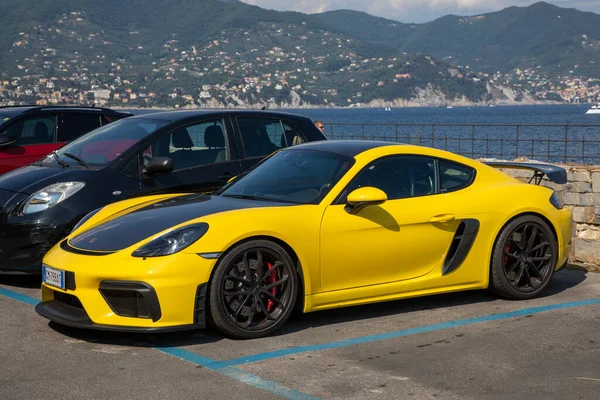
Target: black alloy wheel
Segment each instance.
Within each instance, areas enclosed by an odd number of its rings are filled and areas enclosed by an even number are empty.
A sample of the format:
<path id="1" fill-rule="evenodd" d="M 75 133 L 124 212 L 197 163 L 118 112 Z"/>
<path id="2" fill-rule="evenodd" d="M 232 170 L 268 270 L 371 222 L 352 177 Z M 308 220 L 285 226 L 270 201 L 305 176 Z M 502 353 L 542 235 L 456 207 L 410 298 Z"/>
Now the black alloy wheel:
<path id="1" fill-rule="evenodd" d="M 557 263 L 557 244 L 554 235 L 546 223 L 538 217 L 528 215 L 516 218 L 504 228 L 497 240 L 493 254 L 491 275 L 493 288 L 500 294 L 511 299 L 527 299 L 535 297 L 548 285 L 554 273 Z"/>
<path id="2" fill-rule="evenodd" d="M 297 273 L 291 258 L 281 246 L 269 241 L 258 240 L 245 243 L 235 248 L 220 261 L 211 282 L 210 295 L 210 308 L 212 321 L 218 330 L 231 337 L 246 339 L 267 336 L 279 328 L 287 319 L 293 310 L 297 295 Z"/>

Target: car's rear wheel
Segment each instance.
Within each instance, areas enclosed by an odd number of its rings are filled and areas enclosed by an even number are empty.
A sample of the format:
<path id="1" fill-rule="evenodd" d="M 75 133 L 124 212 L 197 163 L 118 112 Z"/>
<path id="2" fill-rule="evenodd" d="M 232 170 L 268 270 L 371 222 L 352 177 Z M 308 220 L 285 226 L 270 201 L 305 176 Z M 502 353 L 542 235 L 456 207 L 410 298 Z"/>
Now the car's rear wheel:
<path id="1" fill-rule="evenodd" d="M 501 231 L 496 241 L 492 257 L 491 274 L 492 289 L 501 296 L 512 299 L 527 299 L 534 298 L 542 292 L 552 279 L 557 263 L 557 242 L 547 223 L 537 216 L 529 215 L 524 215 L 513 220 Z"/>
<path id="2" fill-rule="evenodd" d="M 246 339 L 268 336 L 281 327 L 292 313 L 298 291 L 298 280 L 293 261 L 287 252 L 278 244 L 265 240 L 254 240 L 239 245 L 226 254 L 218 264 L 210 284 L 210 304 L 211 322 L 221 332 L 232 337 Z"/>

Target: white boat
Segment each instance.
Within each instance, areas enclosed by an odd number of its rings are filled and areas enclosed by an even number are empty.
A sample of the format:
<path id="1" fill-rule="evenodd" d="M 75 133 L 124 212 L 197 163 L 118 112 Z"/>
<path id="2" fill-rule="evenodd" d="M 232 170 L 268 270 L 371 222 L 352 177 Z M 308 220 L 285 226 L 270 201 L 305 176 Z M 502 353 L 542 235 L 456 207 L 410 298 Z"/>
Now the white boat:
<path id="1" fill-rule="evenodd" d="M 591 108 L 586 111 L 586 114 L 600 114 L 600 104 L 596 104 L 591 107 Z"/>

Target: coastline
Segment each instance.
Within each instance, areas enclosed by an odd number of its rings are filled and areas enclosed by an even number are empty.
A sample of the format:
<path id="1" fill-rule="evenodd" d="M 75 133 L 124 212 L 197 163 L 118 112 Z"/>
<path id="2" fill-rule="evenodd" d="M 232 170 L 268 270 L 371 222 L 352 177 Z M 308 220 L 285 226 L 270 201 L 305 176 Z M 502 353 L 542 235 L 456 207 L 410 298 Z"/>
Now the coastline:
<path id="1" fill-rule="evenodd" d="M 296 105 L 284 103 L 282 104 L 265 104 L 263 103 L 235 105 L 231 104 L 208 104 L 200 105 L 196 104 L 192 105 L 189 104 L 181 106 L 151 106 L 147 107 L 139 106 L 114 105 L 106 104 L 101 106 L 117 110 L 143 110 L 164 111 L 178 109 L 182 110 L 205 109 L 259 109 L 263 107 L 267 109 L 320 109 L 325 110 L 329 109 L 334 110 L 357 109 L 374 109 L 390 107 L 391 108 L 432 108 L 465 107 L 480 107 L 484 108 L 491 107 L 532 106 L 571 105 L 577 105 L 579 106 L 587 104 L 591 105 L 594 103 L 573 103 L 554 101 L 514 102 L 500 102 L 491 104 L 480 102 L 448 102 L 443 104 L 435 103 L 424 103 L 408 101 L 373 101 L 365 104 L 344 106 L 311 105 L 303 104 Z"/>

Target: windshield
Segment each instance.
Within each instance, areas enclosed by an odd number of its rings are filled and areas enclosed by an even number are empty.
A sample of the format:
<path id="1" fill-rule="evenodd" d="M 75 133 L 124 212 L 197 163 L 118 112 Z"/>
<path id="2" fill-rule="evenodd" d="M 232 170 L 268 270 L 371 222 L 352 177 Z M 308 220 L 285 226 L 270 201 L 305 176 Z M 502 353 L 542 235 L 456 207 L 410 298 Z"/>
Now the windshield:
<path id="1" fill-rule="evenodd" d="M 124 118 L 94 130 L 86 134 L 57 150 L 58 161 L 53 154 L 48 155 L 42 162 L 43 165 L 54 163 L 62 164 L 66 163 L 72 166 L 80 164 L 93 169 L 102 168 L 147 136 L 170 121 L 148 118 Z"/>
<path id="2" fill-rule="evenodd" d="M 14 116 L 19 114 L 18 112 L 12 111 L 13 112 L 7 111 L 0 111 L 0 124 L 2 124 L 7 121 Z"/>
<path id="3" fill-rule="evenodd" d="M 335 153 L 315 150 L 296 149 L 290 148 L 272 155 L 245 176 L 233 182 L 219 194 L 226 197 L 236 197 L 261 200 L 276 201 L 304 204 L 318 204 L 349 169 L 354 163 L 355 159 Z"/>

